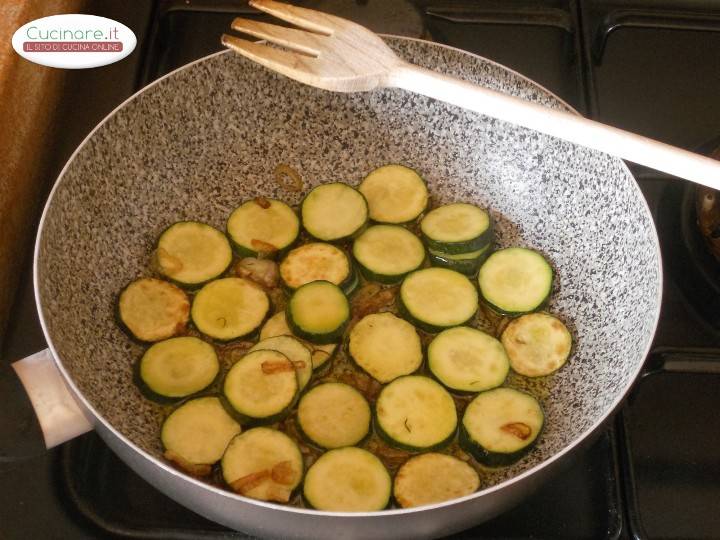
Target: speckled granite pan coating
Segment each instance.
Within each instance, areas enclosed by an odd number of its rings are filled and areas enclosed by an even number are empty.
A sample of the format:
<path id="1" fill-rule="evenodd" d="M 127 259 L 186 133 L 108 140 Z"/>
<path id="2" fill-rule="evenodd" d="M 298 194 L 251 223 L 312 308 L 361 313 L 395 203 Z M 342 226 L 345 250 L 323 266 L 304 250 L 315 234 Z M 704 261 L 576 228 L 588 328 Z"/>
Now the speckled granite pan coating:
<path id="1" fill-rule="evenodd" d="M 158 233 L 173 222 L 185 219 L 201 220 L 221 228 L 232 209 L 248 198 L 263 194 L 298 204 L 301 194 L 285 192 L 272 182 L 272 169 L 281 161 L 299 170 L 308 188 L 324 182 L 341 181 L 357 184 L 372 168 L 394 161 L 419 170 L 429 183 L 433 202 L 470 201 L 492 208 L 500 245 L 530 245 L 544 252 L 557 268 L 556 289 L 550 309 L 569 318 L 578 341 L 571 362 L 552 378 L 542 399 L 548 417 L 538 450 L 497 477 L 499 481 L 539 463 L 573 441 L 606 414 L 637 372 L 652 337 L 659 304 L 659 256 L 654 229 L 640 192 L 620 160 L 401 91 L 389 90 L 353 95 L 329 93 L 300 85 L 228 53 L 212 56 L 159 82 L 110 117 L 76 154 L 55 194 L 42 231 L 38 264 L 38 289 L 47 329 L 65 367 L 97 411 L 130 440 L 158 456 L 158 412 L 132 385 L 131 365 L 143 348 L 129 340 L 114 321 L 114 304 L 117 293 L 129 280 L 147 274 L 149 252 Z M 392 45 L 401 55 L 417 63 L 559 108 L 565 106 L 531 83 L 498 66 L 456 50 L 417 41 L 393 40 Z"/>

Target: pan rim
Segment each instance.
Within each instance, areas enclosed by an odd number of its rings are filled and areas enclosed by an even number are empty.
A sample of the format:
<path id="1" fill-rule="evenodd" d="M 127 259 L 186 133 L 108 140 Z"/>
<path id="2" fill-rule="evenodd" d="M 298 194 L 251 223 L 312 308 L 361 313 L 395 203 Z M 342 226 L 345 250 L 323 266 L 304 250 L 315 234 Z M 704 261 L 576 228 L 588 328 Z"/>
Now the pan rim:
<path id="1" fill-rule="evenodd" d="M 636 381 L 645 361 L 640 362 L 629 378 L 627 384 L 611 403 L 606 413 L 561 450 L 545 460 L 514 476 L 497 484 L 456 499 L 419 507 L 403 509 L 393 509 L 370 512 L 333 512 L 288 506 L 252 499 L 211 485 L 182 473 L 149 453 L 132 442 L 98 412 L 79 389 L 62 363 L 52 341 L 41 307 L 38 264 L 45 221 L 56 193 L 70 165 L 80 151 L 101 127 L 119 111 L 145 91 L 181 71 L 222 54 L 232 54 L 231 50 L 221 50 L 184 65 L 158 78 L 134 93 L 115 107 L 93 128 L 72 153 L 58 175 L 49 194 L 39 221 L 33 255 L 33 287 L 36 306 L 41 327 L 53 360 L 65 383 L 72 391 L 73 396 L 93 417 L 90 423 L 100 423 L 138 456 L 169 474 L 218 496 L 269 509 L 282 511 L 294 514 L 304 514 L 337 518 L 375 518 L 410 515 L 420 512 L 431 511 L 464 503 L 471 500 L 483 498 L 517 483 L 521 483 L 542 470 L 555 464 L 577 447 L 582 445 L 610 418 L 614 415 Z M 660 316 L 664 281 L 662 258 L 657 231 L 649 206 L 635 178 L 625 162 L 619 158 L 613 158 L 618 160 L 627 176 L 633 180 L 632 186 L 640 200 L 644 211 L 650 224 L 657 263 L 658 286 L 657 291 L 657 307 L 654 313 L 651 336 L 656 334 Z M 550 96 L 574 113 L 581 114 L 561 98 L 543 86 L 524 75 L 497 62 L 462 49 L 421 39 L 389 34 L 379 34 L 384 38 L 390 38 L 394 40 L 418 42 L 459 52 L 487 63 L 514 75 Z M 652 347 L 653 341 L 652 337 L 647 343 L 642 357 L 646 358 Z"/>

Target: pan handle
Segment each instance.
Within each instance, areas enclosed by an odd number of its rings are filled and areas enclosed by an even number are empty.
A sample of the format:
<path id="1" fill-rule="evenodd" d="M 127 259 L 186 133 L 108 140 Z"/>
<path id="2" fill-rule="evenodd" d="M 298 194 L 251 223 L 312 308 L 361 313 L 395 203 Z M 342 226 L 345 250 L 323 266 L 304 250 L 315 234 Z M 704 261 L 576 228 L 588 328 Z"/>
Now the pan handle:
<path id="1" fill-rule="evenodd" d="M 51 448 L 89 431 L 93 429 L 93 425 L 73 397 L 55 363 L 53 356 L 48 348 L 11 364 L 15 371 L 26 391 L 34 409 L 42 431 L 46 448 Z"/>

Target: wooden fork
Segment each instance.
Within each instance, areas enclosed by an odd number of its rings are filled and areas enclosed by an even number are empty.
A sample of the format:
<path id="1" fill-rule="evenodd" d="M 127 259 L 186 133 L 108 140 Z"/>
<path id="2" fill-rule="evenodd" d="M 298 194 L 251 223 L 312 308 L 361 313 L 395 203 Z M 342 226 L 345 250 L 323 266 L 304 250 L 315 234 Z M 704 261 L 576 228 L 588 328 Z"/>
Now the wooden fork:
<path id="1" fill-rule="evenodd" d="M 225 34 L 221 37 L 223 45 L 246 57 L 295 80 L 326 90 L 345 92 L 369 91 L 378 88 L 394 87 L 417 93 L 585 146 L 720 190 L 720 162 L 679 148 L 569 113 L 555 110 L 414 65 L 400 59 L 376 34 L 357 24 L 332 15 L 271 0 L 251 0 L 249 5 L 298 27 L 289 28 L 236 17 L 231 25 L 232 29 L 280 46 L 285 50 Z"/>

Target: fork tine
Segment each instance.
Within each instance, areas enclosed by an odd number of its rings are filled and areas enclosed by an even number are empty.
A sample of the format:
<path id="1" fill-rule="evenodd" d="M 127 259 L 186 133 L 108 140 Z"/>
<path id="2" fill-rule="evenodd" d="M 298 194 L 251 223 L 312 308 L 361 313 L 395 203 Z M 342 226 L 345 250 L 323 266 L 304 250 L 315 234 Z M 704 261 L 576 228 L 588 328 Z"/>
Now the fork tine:
<path id="1" fill-rule="evenodd" d="M 326 35 L 332 35 L 334 30 L 332 22 L 333 17 L 317 11 L 305 8 L 298 7 L 273 0 L 250 0 L 249 5 L 259 10 L 304 29 Z"/>
<path id="2" fill-rule="evenodd" d="M 291 77 L 295 74 L 303 60 L 307 61 L 312 59 L 294 53 L 277 49 L 266 45 L 253 42 L 227 34 L 223 34 L 221 38 L 221 43 L 226 47 L 266 67 Z"/>
<path id="3" fill-rule="evenodd" d="M 308 32 L 242 18 L 235 18 L 231 25 L 232 29 L 276 44 L 300 52 L 314 56 L 319 56 L 319 51 L 317 45 L 317 36 Z"/>

